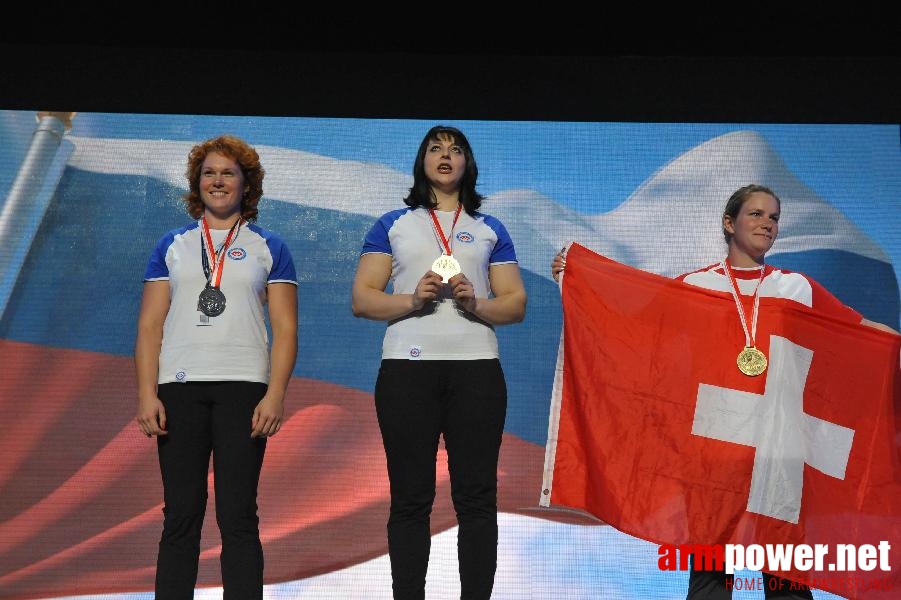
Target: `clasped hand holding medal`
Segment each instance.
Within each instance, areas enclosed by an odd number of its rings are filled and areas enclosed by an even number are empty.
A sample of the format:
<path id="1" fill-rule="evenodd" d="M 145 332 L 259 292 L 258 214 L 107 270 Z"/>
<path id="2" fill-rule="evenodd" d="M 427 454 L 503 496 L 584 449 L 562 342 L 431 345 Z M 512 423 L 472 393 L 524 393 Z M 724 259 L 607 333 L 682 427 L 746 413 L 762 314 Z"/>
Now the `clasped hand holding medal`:
<path id="1" fill-rule="evenodd" d="M 462 272 L 460 264 L 453 256 L 449 240 L 453 233 L 453 229 L 459 216 L 462 206 L 458 204 L 451 228 L 451 235 L 446 237 L 433 209 L 429 210 L 434 232 L 442 247 L 442 253 L 433 263 L 431 270 L 425 273 L 419 281 L 413 294 L 413 310 L 419 310 L 429 301 L 435 300 L 440 294 L 444 284 L 450 284 L 453 298 L 466 310 L 470 312 L 474 312 L 476 300 L 473 286 Z"/>

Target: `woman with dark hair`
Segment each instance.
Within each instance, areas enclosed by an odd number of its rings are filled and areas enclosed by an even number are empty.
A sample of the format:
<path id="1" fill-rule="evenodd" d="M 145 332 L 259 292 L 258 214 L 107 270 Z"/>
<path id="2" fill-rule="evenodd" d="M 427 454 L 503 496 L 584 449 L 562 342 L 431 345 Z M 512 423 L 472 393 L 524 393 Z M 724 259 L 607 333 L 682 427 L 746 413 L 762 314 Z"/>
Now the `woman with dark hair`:
<path id="1" fill-rule="evenodd" d="M 746 376 L 755 377 L 764 373 L 768 367 L 766 355 L 757 347 L 755 336 L 760 297 L 780 298 L 800 303 L 837 319 L 866 325 L 886 331 L 898 333 L 888 326 L 865 319 L 860 313 L 846 305 L 809 276 L 765 264 L 765 255 L 772 247 L 778 236 L 782 202 L 771 189 L 762 185 L 752 184 L 737 189 L 727 201 L 722 216 L 722 229 L 727 248 L 726 255 L 722 261 L 675 278 L 688 284 L 732 294 L 736 305 L 736 323 L 741 326 L 746 340 L 745 347 L 737 352 L 736 365 Z M 692 558 L 687 600 L 729 600 L 732 596 L 732 576 L 719 569 L 699 568 Z M 765 598 L 789 600 L 811 600 L 813 595 L 806 586 L 788 581 L 768 573 L 762 573 Z M 565 252 L 560 252 L 552 260 L 551 273 L 556 281 L 565 268 Z"/>
<path id="2" fill-rule="evenodd" d="M 280 431 L 284 410 L 284 396 L 297 355 L 297 286 L 294 263 L 287 247 L 278 236 L 255 225 L 264 174 L 257 152 L 242 139 L 225 135 L 198 144 L 190 150 L 186 172 L 190 190 L 183 196 L 188 214 L 197 221 L 168 232 L 158 241 L 147 266 L 135 348 L 138 394 L 137 425 L 147 437 L 156 436 L 164 496 L 164 520 L 158 555 L 155 588 L 157 600 L 192 598 L 198 571 L 201 532 L 206 507 L 209 463 L 213 454 L 216 516 L 222 540 L 221 567 L 225 600 L 262 599 L 264 561 L 258 526 L 257 491 L 267 439 Z M 272 332 L 271 347 L 266 326 L 266 312 Z"/>
<path id="3" fill-rule="evenodd" d="M 447 452 L 452 498 L 458 521 L 458 555 L 462 600 L 485 600 L 491 597 L 497 560 L 497 466 L 506 413 L 507 395 L 494 327 L 523 321 L 527 299 L 511 238 L 500 220 L 478 211 L 483 198 L 476 190 L 478 171 L 471 147 L 461 130 L 438 125 L 427 132 L 420 145 L 413 167 L 414 182 L 404 202 L 408 207 L 385 213 L 366 234 L 352 290 L 353 315 L 388 322 L 383 342 L 382 359 L 375 387 L 375 405 L 387 461 L 391 498 L 387 532 L 395 600 L 423 600 L 430 547 L 430 516 L 436 492 L 436 456 L 441 435 Z"/>

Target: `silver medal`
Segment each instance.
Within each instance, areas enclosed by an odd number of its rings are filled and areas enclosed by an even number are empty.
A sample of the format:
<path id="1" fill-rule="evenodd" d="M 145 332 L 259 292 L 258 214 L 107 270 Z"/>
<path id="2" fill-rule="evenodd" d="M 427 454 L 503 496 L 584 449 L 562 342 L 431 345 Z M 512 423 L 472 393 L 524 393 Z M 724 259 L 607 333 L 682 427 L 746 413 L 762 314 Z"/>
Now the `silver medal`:
<path id="1" fill-rule="evenodd" d="M 209 317 L 214 317 L 218 316 L 224 312 L 226 303 L 226 299 L 224 294 L 218 287 L 206 286 L 199 296 L 198 303 L 198 310 Z"/>

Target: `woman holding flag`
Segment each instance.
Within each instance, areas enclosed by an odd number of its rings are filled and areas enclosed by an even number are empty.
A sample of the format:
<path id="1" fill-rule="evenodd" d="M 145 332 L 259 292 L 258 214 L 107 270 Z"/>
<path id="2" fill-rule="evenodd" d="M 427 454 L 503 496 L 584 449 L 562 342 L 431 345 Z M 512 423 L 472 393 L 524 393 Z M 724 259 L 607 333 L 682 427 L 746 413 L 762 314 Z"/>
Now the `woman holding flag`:
<path id="1" fill-rule="evenodd" d="M 858 323 L 897 334 L 895 330 L 883 324 L 867 320 L 857 311 L 843 303 L 821 285 L 807 275 L 782 269 L 766 264 L 765 257 L 778 237 L 781 201 L 769 187 L 753 184 L 739 188 L 728 199 L 722 215 L 722 230 L 727 248 L 726 256 L 719 262 L 677 277 L 680 281 L 707 289 L 731 294 L 735 302 L 737 324 L 741 327 L 745 341 L 744 347 L 737 352 L 736 366 L 746 377 L 757 377 L 767 370 L 768 358 L 757 344 L 756 336 L 760 297 L 779 298 L 803 304 L 833 318 L 852 323 Z M 727 600 L 732 597 L 732 577 L 723 570 L 697 568 L 692 560 L 687 600 Z M 813 595 L 806 586 L 763 572 L 763 590 L 766 598 L 778 599 L 811 600 Z M 551 274 L 558 281 L 566 266 L 565 248 L 552 259 Z"/>

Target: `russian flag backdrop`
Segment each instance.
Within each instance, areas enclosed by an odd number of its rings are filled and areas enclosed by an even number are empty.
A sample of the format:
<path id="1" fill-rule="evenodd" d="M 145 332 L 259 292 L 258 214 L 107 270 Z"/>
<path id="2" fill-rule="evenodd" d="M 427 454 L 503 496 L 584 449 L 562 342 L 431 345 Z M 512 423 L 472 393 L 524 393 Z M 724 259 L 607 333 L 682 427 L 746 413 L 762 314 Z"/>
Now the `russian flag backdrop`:
<path id="1" fill-rule="evenodd" d="M 151 597 L 163 494 L 153 441 L 141 436 L 133 421 L 136 400 L 132 356 L 144 266 L 159 235 L 190 220 L 181 203 L 186 155 L 195 142 L 226 132 L 239 135 L 258 148 L 266 173 L 258 223 L 279 233 L 290 247 L 299 276 L 299 356 L 288 393 L 286 424 L 268 446 L 259 494 L 268 598 L 391 598 L 386 550 L 387 477 L 372 399 L 384 324 L 353 318 L 350 308 L 350 287 L 364 233 L 379 214 L 403 205 L 419 140 L 433 121 L 80 113 L 65 131 L 48 116 L 26 111 L 0 111 L 0 415 L 6 434 L 0 437 L 0 598 Z M 514 241 L 530 299 L 524 323 L 498 328 L 502 362 L 509 386 L 509 405 L 500 465 L 501 552 L 494 598 L 684 598 L 687 576 L 657 570 L 657 546 L 582 516 L 539 506 L 553 381 L 562 321 L 560 291 L 548 275 L 551 258 L 570 240 L 629 266 L 669 277 L 717 261 L 725 252 L 719 225 L 723 204 L 733 190 L 752 181 L 773 187 L 782 199 L 781 233 L 768 259 L 781 267 L 809 274 L 867 317 L 898 328 L 901 201 L 898 126 L 844 125 L 827 126 L 446 121 L 467 133 L 479 164 L 483 211 L 504 221 Z M 446 465 L 439 456 L 428 597 L 458 598 L 454 527 Z M 218 597 L 219 543 L 211 498 L 203 536 L 198 597 Z"/>

